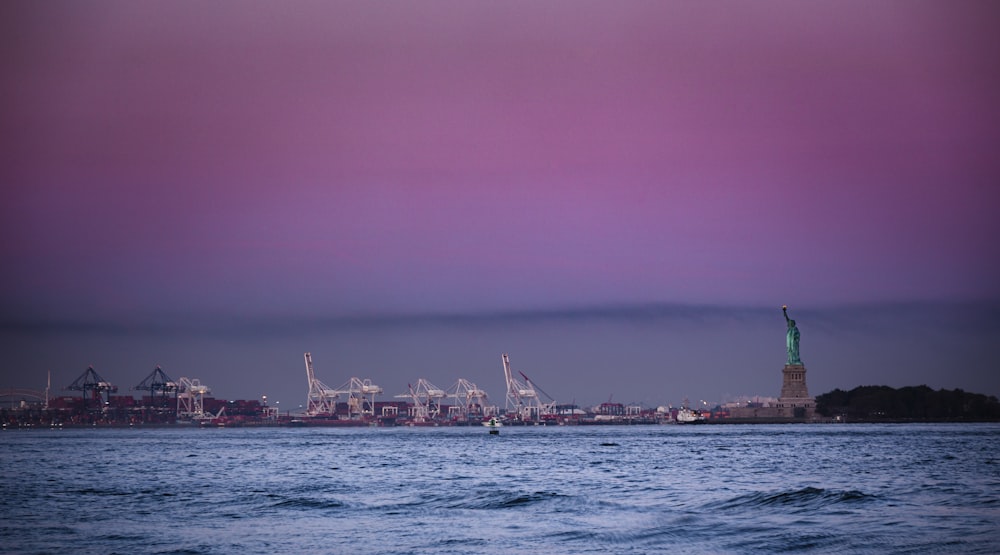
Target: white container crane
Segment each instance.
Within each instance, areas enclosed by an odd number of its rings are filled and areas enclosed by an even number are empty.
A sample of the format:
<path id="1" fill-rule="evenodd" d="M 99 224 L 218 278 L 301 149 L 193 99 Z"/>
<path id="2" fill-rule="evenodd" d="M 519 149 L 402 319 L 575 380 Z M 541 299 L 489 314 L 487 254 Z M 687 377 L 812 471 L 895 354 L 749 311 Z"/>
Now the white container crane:
<path id="1" fill-rule="evenodd" d="M 522 372 L 518 372 L 526 381 L 522 382 L 513 376 L 508 354 L 503 353 L 502 358 L 507 389 L 506 400 L 506 410 L 508 414 L 514 413 L 520 420 L 535 420 L 546 414 L 550 414 L 554 411 L 555 401 L 550 398 L 550 403 L 543 403 L 539 396 L 538 391 L 527 376 Z"/>
<path id="2" fill-rule="evenodd" d="M 315 377 L 312 360 L 310 352 L 305 352 L 304 357 L 309 388 L 306 412 L 309 416 L 328 415 L 335 415 L 336 403 L 339 394 L 334 390 L 326 385 Z"/>

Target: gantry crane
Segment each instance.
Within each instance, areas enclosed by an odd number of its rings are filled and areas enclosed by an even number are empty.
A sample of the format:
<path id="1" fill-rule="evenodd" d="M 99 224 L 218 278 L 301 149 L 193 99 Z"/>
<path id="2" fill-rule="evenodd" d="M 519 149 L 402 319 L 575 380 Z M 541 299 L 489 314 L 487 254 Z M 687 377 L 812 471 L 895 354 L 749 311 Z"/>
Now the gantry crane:
<path id="1" fill-rule="evenodd" d="M 306 352 L 304 356 L 309 386 L 309 391 L 307 399 L 307 414 L 312 416 L 323 415 L 335 415 L 337 400 L 341 394 L 345 395 L 348 409 L 348 418 L 358 418 L 368 415 L 374 415 L 375 395 L 382 393 L 383 389 L 379 386 L 373 384 L 370 379 L 351 378 L 344 384 L 337 388 L 330 388 L 316 378 L 312 363 L 311 353 Z"/>
<path id="2" fill-rule="evenodd" d="M 485 391 L 479 388 L 473 383 L 463 378 L 459 378 L 457 382 L 448 390 L 448 396 L 454 399 L 454 403 L 449 409 L 451 416 L 456 416 L 465 419 L 476 417 L 485 417 L 492 414 L 494 408 L 487 405 L 488 401 L 488 397 Z"/>
<path id="3" fill-rule="evenodd" d="M 335 414 L 336 402 L 338 395 L 333 389 L 327 386 L 315 377 L 311 353 L 307 352 L 304 354 L 309 390 L 307 398 L 307 404 L 306 413 L 310 416 L 327 415 L 331 415 Z"/>
<path id="4" fill-rule="evenodd" d="M 178 417 L 186 417 L 195 420 L 199 420 L 213 418 L 213 415 L 205 413 L 203 403 L 204 395 L 210 392 L 210 387 L 201 384 L 199 378 L 190 379 L 185 377 L 181 377 L 178 382 L 177 405 L 177 411 Z M 214 418 L 221 416 L 225 408 L 224 406 Z"/>
<path id="5" fill-rule="evenodd" d="M 168 397 L 172 392 L 176 398 L 179 388 L 178 384 L 166 375 L 158 364 L 150 375 L 149 375 L 137 385 L 132 388 L 134 390 L 149 391 L 150 403 L 155 406 L 162 407 L 168 405 Z"/>
<path id="6" fill-rule="evenodd" d="M 361 379 L 356 377 L 352 377 L 339 387 L 329 391 L 335 396 L 342 394 L 346 395 L 348 412 L 348 418 L 353 419 L 362 418 L 366 416 L 374 416 L 375 400 L 375 395 L 383 393 L 383 388 L 372 383 L 370 379 Z"/>
<path id="7" fill-rule="evenodd" d="M 118 388 L 103 378 L 94 370 L 93 366 L 89 366 L 87 370 L 66 388 L 67 390 L 82 391 L 85 408 L 88 400 L 100 402 L 102 394 L 104 397 L 103 404 L 110 403 L 110 394 L 118 392 Z"/>
<path id="8" fill-rule="evenodd" d="M 519 420 L 534 420 L 553 412 L 555 404 L 553 399 L 542 391 L 551 401 L 545 404 L 538 395 L 540 389 L 536 390 L 530 379 L 522 372 L 518 373 L 525 379 L 523 383 L 512 375 L 508 354 L 503 353 L 502 358 L 507 389 L 506 398 L 506 410 L 508 414 L 514 413 Z"/>
<path id="9" fill-rule="evenodd" d="M 429 419 L 433 420 L 440 415 L 441 408 L 441 400 L 448 395 L 445 391 L 435 386 L 423 378 L 419 378 L 415 386 L 408 384 L 408 392 L 394 396 L 397 398 L 407 398 L 412 400 L 413 406 L 411 415 L 416 422 L 423 422 Z"/>

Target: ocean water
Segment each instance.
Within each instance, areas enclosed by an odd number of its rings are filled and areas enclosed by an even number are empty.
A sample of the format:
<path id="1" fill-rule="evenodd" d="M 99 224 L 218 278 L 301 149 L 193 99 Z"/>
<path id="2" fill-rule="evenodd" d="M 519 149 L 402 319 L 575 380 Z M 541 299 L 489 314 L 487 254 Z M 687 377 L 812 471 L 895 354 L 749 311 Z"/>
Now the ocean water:
<path id="1" fill-rule="evenodd" d="M 5 430 L 0 436 L 0 553 L 152 553 L 177 554 L 284 553 L 776 553 L 780 552 L 861 553 L 1000 553 L 1000 424 L 831 425 L 588 426 L 503 428 L 499 436 L 489 436 L 485 428 L 298 428 Z"/>

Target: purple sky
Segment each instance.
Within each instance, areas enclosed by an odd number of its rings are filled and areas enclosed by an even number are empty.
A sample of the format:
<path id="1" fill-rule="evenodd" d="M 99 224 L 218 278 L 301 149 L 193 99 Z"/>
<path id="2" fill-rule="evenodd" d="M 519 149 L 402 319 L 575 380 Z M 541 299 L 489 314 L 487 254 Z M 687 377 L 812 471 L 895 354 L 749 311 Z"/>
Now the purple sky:
<path id="1" fill-rule="evenodd" d="M 784 358 L 783 302 L 799 317 L 812 393 L 869 383 L 947 386 L 1000 395 L 1000 248 L 1000 65 L 995 2 L 288 2 L 123 2 L 45 3 L 13 1 L 0 4 L 0 180 L 1 342 L 6 360 L 0 386 L 42 387 L 46 370 L 60 388 L 92 364 L 110 380 L 134 386 L 158 363 L 171 375 L 200 377 L 222 397 L 306 397 L 300 353 L 311 350 L 323 381 L 335 386 L 353 375 L 369 376 L 395 394 L 422 376 L 445 388 L 462 376 L 477 382 L 502 403 L 501 352 L 562 401 L 638 400 L 655 404 L 734 394 L 775 395 Z M 864 308 L 880 315 L 863 334 L 852 317 Z"/>

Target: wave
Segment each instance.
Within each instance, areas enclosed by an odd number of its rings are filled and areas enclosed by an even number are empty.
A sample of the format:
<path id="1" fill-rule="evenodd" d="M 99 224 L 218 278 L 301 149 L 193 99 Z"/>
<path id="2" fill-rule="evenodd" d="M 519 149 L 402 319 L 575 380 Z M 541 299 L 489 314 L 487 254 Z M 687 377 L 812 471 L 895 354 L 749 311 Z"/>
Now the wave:
<path id="1" fill-rule="evenodd" d="M 491 509 L 495 508 L 499 509 L 526 506 L 567 497 L 556 493 L 546 492 L 536 492 L 528 494 L 515 494 L 503 493 L 490 500 L 482 506 L 482 508 Z"/>
<path id="2" fill-rule="evenodd" d="M 472 495 L 444 503 L 447 508 L 472 509 L 501 509 L 520 508 L 541 504 L 570 498 L 567 496 L 552 492 L 540 491 L 528 493 L 502 490 L 479 492 Z"/>
<path id="3" fill-rule="evenodd" d="M 795 490 L 781 491 L 776 493 L 760 492 L 740 495 L 714 504 L 713 508 L 719 510 L 747 509 L 759 507 L 781 507 L 795 509 L 807 509 L 811 510 L 838 504 L 850 504 L 865 503 L 875 500 L 875 496 L 855 490 L 838 491 L 812 487 Z"/>
<path id="4" fill-rule="evenodd" d="M 401 503 L 394 503 L 391 507 L 397 510 L 434 509 L 491 510 L 518 509 L 553 503 L 574 502 L 572 497 L 557 493 L 544 491 L 526 492 L 503 490 L 486 490 L 455 494 L 433 494 L 422 496 L 419 499 Z M 371 507 L 374 509 L 383 510 L 390 507 L 384 505 Z"/>
<path id="5" fill-rule="evenodd" d="M 347 505 L 337 500 L 328 500 L 305 498 L 289 498 L 274 503 L 270 506 L 274 508 L 311 510 L 336 509 L 342 508 Z"/>

